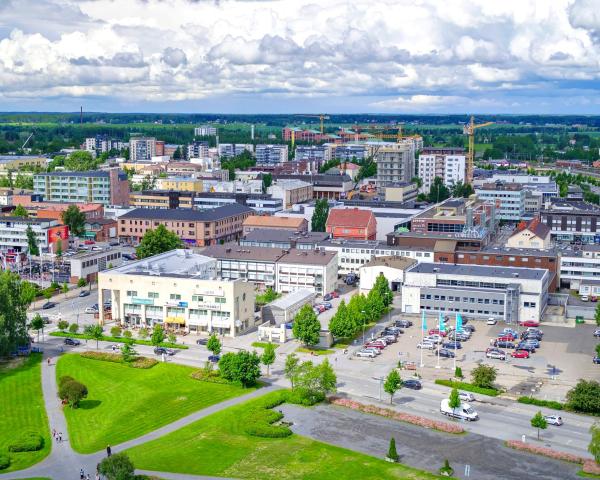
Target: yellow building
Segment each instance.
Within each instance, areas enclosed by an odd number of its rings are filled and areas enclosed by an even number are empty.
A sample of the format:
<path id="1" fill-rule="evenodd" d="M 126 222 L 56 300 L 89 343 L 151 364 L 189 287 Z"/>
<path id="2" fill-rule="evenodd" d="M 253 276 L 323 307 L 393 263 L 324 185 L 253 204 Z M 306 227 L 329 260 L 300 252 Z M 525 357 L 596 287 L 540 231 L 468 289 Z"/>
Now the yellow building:
<path id="1" fill-rule="evenodd" d="M 4 155 L 0 155 L 0 172 L 15 171 L 19 170 L 25 167 L 33 167 L 46 168 L 47 164 L 47 160 L 45 157 L 35 156 L 20 156 Z"/>
<path id="2" fill-rule="evenodd" d="M 156 189 L 161 190 L 190 191 L 189 192 L 203 192 L 203 183 L 202 179 L 198 179 L 189 177 L 169 177 L 167 178 L 158 178 L 156 181 Z"/>

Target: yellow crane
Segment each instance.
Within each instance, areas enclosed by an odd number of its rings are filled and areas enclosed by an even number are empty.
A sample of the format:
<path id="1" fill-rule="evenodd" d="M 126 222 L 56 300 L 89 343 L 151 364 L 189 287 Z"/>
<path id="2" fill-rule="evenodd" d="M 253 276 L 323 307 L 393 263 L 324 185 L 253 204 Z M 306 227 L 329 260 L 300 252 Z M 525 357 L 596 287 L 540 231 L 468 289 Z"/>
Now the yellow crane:
<path id="1" fill-rule="evenodd" d="M 463 134 L 468 135 L 468 146 L 466 175 L 466 179 L 465 184 L 470 184 L 473 182 L 474 166 L 474 138 L 475 130 L 484 127 L 489 126 L 495 122 L 486 122 L 479 124 L 475 124 L 474 116 L 470 116 L 470 122 L 463 126 Z"/>
<path id="2" fill-rule="evenodd" d="M 312 118 L 319 118 L 320 120 L 320 132 L 322 136 L 324 133 L 324 121 L 325 119 L 329 120 L 330 118 L 328 115 L 324 114 L 313 115 L 311 114 L 297 114 L 296 116 Z M 295 132 L 292 128 L 291 137 L 291 146 L 292 150 L 294 149 L 295 141 Z"/>

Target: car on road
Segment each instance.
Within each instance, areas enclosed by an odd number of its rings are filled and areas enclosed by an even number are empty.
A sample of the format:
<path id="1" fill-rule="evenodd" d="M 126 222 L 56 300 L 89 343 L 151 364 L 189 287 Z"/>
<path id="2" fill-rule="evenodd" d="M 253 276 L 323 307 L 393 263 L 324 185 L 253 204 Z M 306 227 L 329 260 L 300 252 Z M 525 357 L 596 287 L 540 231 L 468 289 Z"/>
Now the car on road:
<path id="1" fill-rule="evenodd" d="M 67 338 L 64 339 L 64 343 L 65 345 L 76 346 L 80 345 L 81 343 L 79 340 L 67 337 Z"/>
<path id="2" fill-rule="evenodd" d="M 487 352 L 486 353 L 486 357 L 492 359 L 506 360 L 506 354 L 503 352 L 495 350 L 491 350 Z"/>
<path id="3" fill-rule="evenodd" d="M 79 293 L 79 297 L 85 297 L 90 295 L 90 291 L 88 290 L 83 290 Z"/>
<path id="4" fill-rule="evenodd" d="M 455 356 L 454 352 L 444 348 L 443 348 L 439 350 L 439 355 L 440 357 L 449 358 L 454 358 Z"/>
<path id="5" fill-rule="evenodd" d="M 514 358 L 524 358 L 526 359 L 530 357 L 530 353 L 526 350 L 515 350 L 509 355 Z"/>
<path id="6" fill-rule="evenodd" d="M 434 350 L 435 348 L 435 344 L 431 342 L 426 341 L 422 341 L 417 344 L 417 348 L 419 349 L 423 349 Z"/>
<path id="7" fill-rule="evenodd" d="M 559 426 L 563 425 L 563 421 L 561 417 L 557 415 L 546 415 L 544 417 L 548 424 L 551 425 Z"/>
<path id="8" fill-rule="evenodd" d="M 440 412 L 444 415 L 468 421 L 475 421 L 479 419 L 477 412 L 467 403 L 462 402 L 458 407 L 453 409 L 449 405 L 449 399 L 445 399 L 441 401 Z"/>
<path id="9" fill-rule="evenodd" d="M 415 379 L 408 379 L 403 382 L 403 387 L 415 390 L 419 390 L 422 389 L 422 385 L 420 381 Z"/>
<path id="10" fill-rule="evenodd" d="M 206 338 L 201 338 L 196 341 L 196 343 L 199 345 L 207 345 L 208 341 L 208 339 Z"/>
<path id="11" fill-rule="evenodd" d="M 413 322 L 409 320 L 405 320 L 404 319 L 400 320 L 396 320 L 394 323 L 395 328 L 396 327 L 403 328 L 408 328 L 412 326 L 413 324 Z"/>
<path id="12" fill-rule="evenodd" d="M 93 307 L 86 307 L 84 311 L 87 314 L 93 314 L 98 313 L 98 309 Z"/>
<path id="13" fill-rule="evenodd" d="M 45 310 L 48 309 L 54 308 L 57 304 L 55 302 L 51 302 L 49 301 L 45 303 L 44 303 L 41 308 Z"/>
<path id="14" fill-rule="evenodd" d="M 532 320 L 526 320 L 524 321 L 519 321 L 519 325 L 526 327 L 539 327 L 539 322 Z"/>
<path id="15" fill-rule="evenodd" d="M 596 364 L 600 364 L 600 357 L 596 356 L 594 356 L 593 359 L 593 363 Z"/>
<path id="16" fill-rule="evenodd" d="M 462 401 L 467 402 L 471 402 L 475 401 L 475 398 L 473 394 L 469 392 L 459 392 L 459 399 Z"/>
<path id="17" fill-rule="evenodd" d="M 208 358 L 209 361 L 213 363 L 218 363 L 221 357 L 219 356 L 221 355 L 210 355 Z"/>
<path id="18" fill-rule="evenodd" d="M 458 341 L 449 341 L 451 342 L 446 342 L 441 345 L 445 348 L 454 350 L 455 349 L 462 349 L 462 344 Z"/>
<path id="19" fill-rule="evenodd" d="M 594 332 L 593 336 L 596 337 L 600 337 L 600 329 L 596 329 Z"/>
<path id="20" fill-rule="evenodd" d="M 359 350 L 355 355 L 358 357 L 370 358 L 374 358 L 377 356 L 376 355 L 373 351 L 364 349 L 363 350 Z"/>
<path id="21" fill-rule="evenodd" d="M 154 348 L 154 354 L 157 355 L 163 355 L 163 354 L 171 356 L 175 354 L 175 350 L 163 347 L 158 347 Z"/>
<path id="22" fill-rule="evenodd" d="M 486 323 L 488 325 L 495 325 L 497 324 L 497 320 L 493 318 L 489 318 Z"/>

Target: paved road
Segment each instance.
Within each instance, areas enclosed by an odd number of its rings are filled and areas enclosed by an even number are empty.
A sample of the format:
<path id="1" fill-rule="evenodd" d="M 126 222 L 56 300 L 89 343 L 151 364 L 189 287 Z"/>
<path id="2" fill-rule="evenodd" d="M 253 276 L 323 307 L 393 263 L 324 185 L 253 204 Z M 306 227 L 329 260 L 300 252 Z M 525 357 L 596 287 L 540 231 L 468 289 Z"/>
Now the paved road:
<path id="1" fill-rule="evenodd" d="M 287 420 L 293 422 L 292 430 L 301 435 L 382 458 L 387 452 L 390 438 L 394 437 L 401 463 L 418 468 L 431 471 L 442 466 L 444 459 L 448 458 L 457 478 L 464 478 L 465 465 L 470 465 L 471 470 L 470 477 L 480 480 L 535 480 L 578 479 L 577 472 L 580 467 L 568 463 L 530 455 L 504 447 L 501 441 L 475 434 L 457 436 L 434 431 L 373 415 L 365 414 L 341 407 L 322 405 L 309 409 L 293 405 L 285 404 L 281 408 Z"/>

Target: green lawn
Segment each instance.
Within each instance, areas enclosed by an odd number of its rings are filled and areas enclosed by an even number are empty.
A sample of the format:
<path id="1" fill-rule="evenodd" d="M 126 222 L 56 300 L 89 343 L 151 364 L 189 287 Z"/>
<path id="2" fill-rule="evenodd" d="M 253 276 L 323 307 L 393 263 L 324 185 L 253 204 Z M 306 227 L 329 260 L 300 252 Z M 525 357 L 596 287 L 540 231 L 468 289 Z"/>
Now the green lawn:
<path id="1" fill-rule="evenodd" d="M 262 400 L 256 399 L 212 415 L 170 434 L 127 451 L 137 468 L 149 470 L 250 479 L 272 480 L 287 479 L 320 480 L 359 479 L 363 480 L 396 479 L 408 479 L 419 480 L 440 478 L 434 475 L 398 464 L 391 464 L 379 459 L 296 435 L 283 438 L 264 438 L 247 435 L 245 431 L 252 405 Z M 269 396 L 279 396 L 282 392 L 272 392 Z"/>
<path id="2" fill-rule="evenodd" d="M 79 453 L 91 453 L 105 448 L 107 444 L 115 445 L 140 436 L 203 408 L 250 391 L 234 385 L 210 383 L 192 379 L 189 375 L 197 369 L 170 363 L 161 363 L 149 369 L 139 369 L 120 364 L 84 358 L 75 354 L 61 356 L 57 366 L 57 377 L 69 375 L 87 386 L 89 394 L 78 409 L 65 408 L 65 412 L 72 446 Z"/>
<path id="3" fill-rule="evenodd" d="M 316 355 L 329 355 L 335 353 L 336 353 L 336 351 L 332 349 L 318 348 L 310 348 L 300 347 L 296 349 L 296 352 L 305 353 L 313 353 Z"/>
<path id="4" fill-rule="evenodd" d="M 266 348 L 266 346 L 270 343 L 266 342 L 254 342 L 250 345 L 257 348 Z M 274 348 L 277 349 L 279 346 L 279 344 L 273 343 Z"/>
<path id="5" fill-rule="evenodd" d="M 20 433 L 29 431 L 41 434 L 45 440 L 42 450 L 34 452 L 10 453 L 11 465 L 0 473 L 23 469 L 40 461 L 49 454 L 51 447 L 51 442 L 47 416 L 45 411 L 41 384 L 41 354 L 33 354 L 27 358 L 19 358 L 9 363 L 0 363 L 0 451 L 6 452 L 9 445 L 19 438 Z"/>

